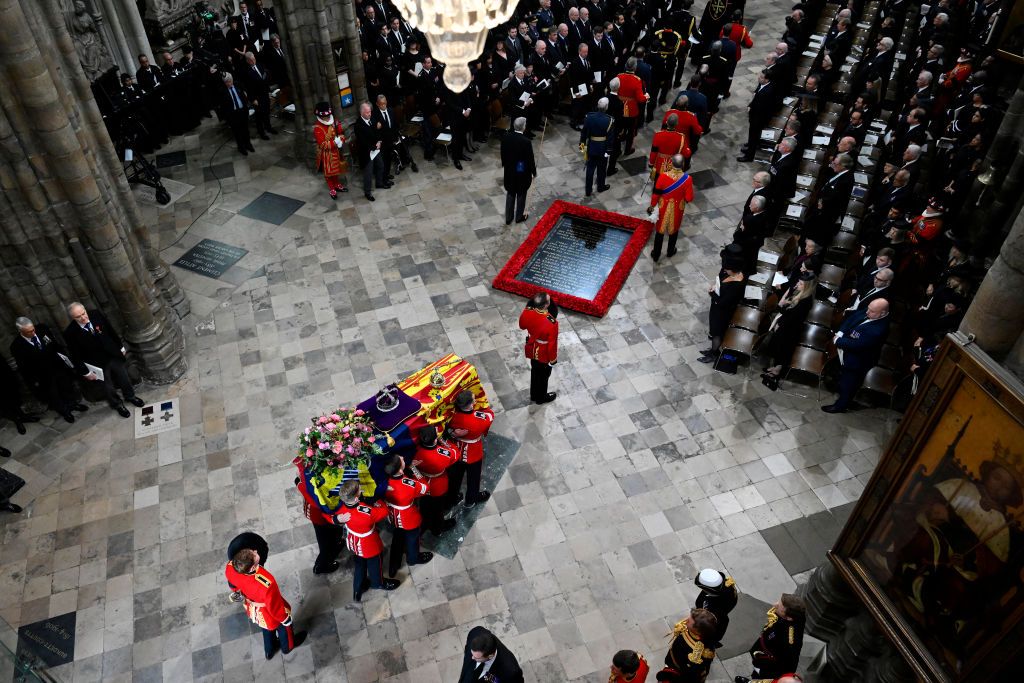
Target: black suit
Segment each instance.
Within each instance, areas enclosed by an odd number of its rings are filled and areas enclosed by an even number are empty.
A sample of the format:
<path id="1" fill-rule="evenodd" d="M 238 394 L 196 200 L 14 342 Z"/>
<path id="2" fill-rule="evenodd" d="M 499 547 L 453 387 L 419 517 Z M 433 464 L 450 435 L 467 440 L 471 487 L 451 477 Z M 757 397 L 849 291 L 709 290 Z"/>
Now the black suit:
<path id="1" fill-rule="evenodd" d="M 278 86 L 283 87 L 290 85 L 290 79 L 288 75 L 287 63 L 283 48 L 274 49 L 273 47 L 268 47 L 261 51 L 259 58 L 263 65 L 270 73 L 270 81 Z"/>
<path id="2" fill-rule="evenodd" d="M 846 209 L 854 183 L 853 172 L 847 170 L 833 175 L 829 180 L 824 183 L 818 192 L 818 205 L 808 218 L 806 236 L 820 245 L 826 246 L 831 243 L 838 231 L 836 222 Z"/>
<path id="3" fill-rule="evenodd" d="M 756 272 L 757 255 L 765 240 L 768 230 L 768 213 L 763 210 L 757 214 L 751 213 L 747 210 L 740 227 L 733 233 L 733 242 L 741 246 L 743 250 L 744 266 L 744 273 L 749 274 Z"/>
<path id="4" fill-rule="evenodd" d="M 71 355 L 46 325 L 36 325 L 34 339 L 30 340 L 18 334 L 11 343 L 10 350 L 25 381 L 35 396 L 59 413 L 66 414 L 78 403 L 74 388 L 73 376 L 86 374 L 84 366 L 67 365 L 58 353 L 71 359 Z"/>
<path id="5" fill-rule="evenodd" d="M 247 65 L 239 75 L 243 80 L 247 94 L 256 101 L 255 121 L 258 134 L 262 137 L 266 138 L 266 133 L 274 130 L 270 122 L 270 113 L 269 74 L 268 70 L 257 65 Z"/>
<path id="6" fill-rule="evenodd" d="M 580 125 L 585 115 L 590 108 L 591 94 L 593 87 L 593 64 L 588 58 L 585 62 L 577 55 L 571 61 L 568 72 L 570 85 L 573 91 L 571 98 L 571 120 L 573 124 Z M 578 95 L 579 85 L 587 85 L 587 94 L 582 96 Z"/>
<path id="7" fill-rule="evenodd" d="M 357 155 L 363 174 L 363 180 L 364 194 L 369 197 L 372 193 L 374 180 L 378 189 L 385 184 L 385 171 L 382 153 L 376 154 L 375 158 L 371 158 L 372 153 L 377 147 L 379 141 L 384 148 L 382 126 L 379 130 L 373 120 L 371 111 L 371 117 L 368 123 L 360 116 L 356 120 L 354 126 L 357 145 Z"/>
<path id="8" fill-rule="evenodd" d="M 752 159 L 759 143 L 761 131 L 768 123 L 777 109 L 776 84 L 770 82 L 758 86 L 749 105 L 748 117 L 749 125 L 745 156 Z"/>
<path id="9" fill-rule="evenodd" d="M 162 84 L 164 80 L 164 76 L 160 69 L 154 66 L 150 65 L 147 69 L 139 68 L 136 73 L 136 83 L 146 92 L 153 90 L 158 86 Z"/>
<path id="10" fill-rule="evenodd" d="M 523 683 L 524 679 L 523 673 L 516 658 L 501 641 L 496 638 L 497 642 L 497 649 L 494 660 L 488 671 L 500 683 Z M 471 629 L 467 637 L 467 642 L 464 653 L 464 662 L 458 683 L 475 683 L 480 680 L 484 664 L 473 660 L 470 648 L 470 644 L 474 638 L 488 632 L 484 627 L 478 626 Z"/>
<path id="11" fill-rule="evenodd" d="M 849 53 L 852 46 L 852 35 L 849 29 L 840 34 L 832 34 L 826 38 L 824 45 L 826 52 L 828 52 L 834 63 L 838 65 L 844 62 L 846 57 Z"/>
<path id="12" fill-rule="evenodd" d="M 796 150 L 783 157 L 777 149 L 772 158 L 768 171 L 773 177 L 769 189 L 772 194 L 772 200 L 779 206 L 794 196 L 796 189 L 796 178 L 800 161 Z"/>
<path id="13" fill-rule="evenodd" d="M 235 82 L 233 86 L 236 96 L 232 97 L 231 88 L 224 87 L 220 96 L 220 103 L 221 117 L 228 122 L 234 136 L 238 150 L 244 154 L 249 151 L 253 151 L 248 124 L 248 95 L 239 83 Z"/>
<path id="14" fill-rule="evenodd" d="M 398 151 L 400 139 L 399 123 L 391 106 L 382 111 L 379 106 L 373 105 L 371 116 L 371 123 L 375 126 L 380 123 L 379 133 L 382 144 L 381 149 L 382 162 L 385 176 L 391 174 L 393 160 Z"/>
<path id="15" fill-rule="evenodd" d="M 524 219 L 526 195 L 537 173 L 532 143 L 521 133 L 512 132 L 502 137 L 500 154 L 501 164 L 504 170 L 504 187 L 506 191 L 506 202 L 505 219 L 507 225 L 513 221 L 513 215 L 516 221 Z"/>
<path id="16" fill-rule="evenodd" d="M 88 330 L 73 320 L 64 331 L 65 339 L 76 363 L 87 363 L 103 370 L 104 374 L 103 383 L 108 402 L 115 408 L 123 404 L 116 392 L 120 389 L 125 399 L 130 401 L 136 398 L 125 364 L 122 341 L 103 313 L 99 311 L 88 311 L 89 320 L 92 330 Z"/>

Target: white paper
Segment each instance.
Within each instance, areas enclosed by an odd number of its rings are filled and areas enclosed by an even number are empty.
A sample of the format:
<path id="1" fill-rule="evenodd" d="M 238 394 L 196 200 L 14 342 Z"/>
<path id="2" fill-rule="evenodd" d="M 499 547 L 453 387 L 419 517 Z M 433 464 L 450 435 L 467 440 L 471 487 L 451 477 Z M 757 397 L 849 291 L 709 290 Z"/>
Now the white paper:
<path id="1" fill-rule="evenodd" d="M 865 144 L 874 146 L 873 145 L 877 144 L 879 139 L 877 135 L 873 134 L 867 134 L 864 139 Z"/>
<path id="2" fill-rule="evenodd" d="M 774 141 L 776 136 L 776 129 L 764 129 L 761 131 L 760 138 L 761 140 Z"/>
<path id="3" fill-rule="evenodd" d="M 810 176 L 806 175 L 798 175 L 796 178 L 797 185 L 801 187 L 808 188 L 812 186 L 814 182 L 814 178 Z"/>
<path id="4" fill-rule="evenodd" d="M 868 176 L 864 173 L 856 172 L 854 174 L 854 179 L 857 184 L 866 185 L 868 184 L 869 180 Z"/>
<path id="5" fill-rule="evenodd" d="M 856 226 L 855 219 L 850 216 L 844 216 L 841 224 L 842 228 L 852 232 Z"/>
<path id="6" fill-rule="evenodd" d="M 767 263 L 772 265 L 777 264 L 780 257 L 780 254 L 762 249 L 760 249 L 757 256 L 757 261 Z"/>
<path id="7" fill-rule="evenodd" d="M 759 287 L 750 285 L 746 285 L 744 293 L 744 299 L 753 299 L 760 300 L 762 296 L 763 290 Z"/>
<path id="8" fill-rule="evenodd" d="M 379 154 L 381 150 L 375 149 L 370 151 L 370 160 L 374 160 Z"/>
<path id="9" fill-rule="evenodd" d="M 585 96 L 589 92 L 587 87 L 586 84 L 580 84 L 578 88 L 578 96 Z"/>
<path id="10" fill-rule="evenodd" d="M 807 57 L 813 58 L 817 57 L 817 52 L 813 50 L 807 50 L 802 53 L 802 56 Z"/>
<path id="11" fill-rule="evenodd" d="M 420 123 L 424 121 L 424 117 L 421 115 L 415 115 L 410 118 L 410 122 L 415 123 Z"/>
<path id="12" fill-rule="evenodd" d="M 886 124 L 880 120 L 874 120 L 869 124 L 869 128 L 873 129 L 879 132 L 884 132 L 886 128 Z"/>
<path id="13" fill-rule="evenodd" d="M 450 142 L 452 139 L 452 135 L 449 133 L 439 133 L 436 139 L 439 142 Z"/>
<path id="14" fill-rule="evenodd" d="M 798 203 L 806 199 L 809 195 L 807 192 L 796 191 L 793 197 L 793 201 Z"/>
<path id="15" fill-rule="evenodd" d="M 519 101 L 525 104 L 530 98 L 530 93 L 526 91 L 524 91 L 521 95 L 519 99 Z"/>
<path id="16" fill-rule="evenodd" d="M 506 90 L 509 86 L 511 82 L 511 77 L 507 78 L 501 83 L 500 88 L 502 90 Z"/>
<path id="17" fill-rule="evenodd" d="M 556 70 L 561 71 L 565 68 L 564 63 L 560 61 L 556 63 L 555 68 Z"/>
<path id="18" fill-rule="evenodd" d="M 126 148 L 124 154 L 124 161 L 129 162 L 133 161 L 133 150 L 130 148 Z"/>
<path id="19" fill-rule="evenodd" d="M 783 103 L 786 106 L 793 106 L 796 102 L 797 100 L 798 99 L 792 96 L 789 96 L 784 98 Z"/>
<path id="20" fill-rule="evenodd" d="M 802 154 L 803 159 L 807 160 L 816 161 L 818 152 L 812 149 L 806 149 Z"/>
<path id="21" fill-rule="evenodd" d="M 796 205 L 790 205 L 787 209 L 786 213 L 787 217 L 798 218 L 802 215 L 803 207 Z"/>
<path id="22" fill-rule="evenodd" d="M 641 43 L 639 42 L 642 41 L 646 34 L 647 33 L 646 28 L 639 33 L 639 34 L 637 38 L 637 43 Z"/>
<path id="23" fill-rule="evenodd" d="M 748 281 L 762 285 L 766 284 L 769 278 L 770 272 L 765 272 L 759 271 L 749 277 Z"/>
<path id="24" fill-rule="evenodd" d="M 103 381 L 105 376 L 103 370 L 93 365 L 87 363 L 83 363 L 88 371 L 96 375 L 96 376 L 99 381 Z"/>
<path id="25" fill-rule="evenodd" d="M 537 85 L 538 90 L 546 89 L 548 87 L 549 83 L 548 79 L 544 79 L 540 81 L 539 81 Z"/>
<path id="26" fill-rule="evenodd" d="M 599 84 L 602 80 L 602 72 L 600 71 L 595 71 L 594 74 L 594 82 Z"/>
<path id="27" fill-rule="evenodd" d="M 875 166 L 875 164 L 869 157 L 865 156 L 859 156 L 857 159 L 858 164 L 862 167 L 869 170 Z"/>
<path id="28" fill-rule="evenodd" d="M 830 141 L 830 137 L 826 136 L 812 136 L 812 145 L 828 145 Z"/>
<path id="29" fill-rule="evenodd" d="M 846 73 L 850 73 L 852 70 L 852 65 L 848 64 L 845 64 L 840 67 L 841 72 Z"/>
<path id="30" fill-rule="evenodd" d="M 699 45 L 700 41 L 695 35 L 691 33 L 688 40 L 692 45 Z M 645 30 L 640 34 L 641 38 L 645 33 Z M 639 38 L 638 41 L 639 43 Z"/>
<path id="31" fill-rule="evenodd" d="M 270 33 L 269 29 L 266 29 L 266 28 L 262 30 L 261 35 L 261 39 L 264 41 L 269 42 L 270 40 Z"/>
<path id="32" fill-rule="evenodd" d="M 59 352 L 56 353 L 65 364 L 69 368 L 73 368 L 73 364 L 69 357 Z"/>
<path id="33" fill-rule="evenodd" d="M 834 133 L 834 128 L 823 124 L 816 126 L 815 131 L 821 133 L 825 135 L 830 136 Z"/>
<path id="34" fill-rule="evenodd" d="M 418 76 L 421 72 L 423 68 L 422 62 L 418 62 L 414 64 L 414 74 Z"/>
<path id="35" fill-rule="evenodd" d="M 776 287 L 780 286 L 788 281 L 788 278 L 781 272 L 776 272 L 776 273 L 773 279 L 772 286 Z"/>

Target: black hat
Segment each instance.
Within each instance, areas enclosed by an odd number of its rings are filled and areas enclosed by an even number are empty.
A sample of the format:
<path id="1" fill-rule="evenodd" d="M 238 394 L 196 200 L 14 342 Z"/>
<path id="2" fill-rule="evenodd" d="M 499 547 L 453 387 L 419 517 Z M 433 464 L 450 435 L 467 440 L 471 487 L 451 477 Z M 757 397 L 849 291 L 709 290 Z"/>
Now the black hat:
<path id="1" fill-rule="evenodd" d="M 799 280 L 806 281 L 812 281 L 817 279 L 817 275 L 812 271 L 802 272 L 799 277 Z"/>
<path id="2" fill-rule="evenodd" d="M 320 118 L 330 118 L 333 114 L 330 104 L 324 101 L 318 103 L 315 107 L 315 115 Z"/>

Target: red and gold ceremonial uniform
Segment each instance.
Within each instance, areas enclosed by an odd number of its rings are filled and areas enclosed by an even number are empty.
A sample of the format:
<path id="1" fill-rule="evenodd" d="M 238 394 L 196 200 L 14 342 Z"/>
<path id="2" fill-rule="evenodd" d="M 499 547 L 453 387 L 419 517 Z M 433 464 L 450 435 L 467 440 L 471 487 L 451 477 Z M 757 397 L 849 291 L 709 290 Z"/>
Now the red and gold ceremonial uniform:
<path id="1" fill-rule="evenodd" d="M 412 463 L 412 468 L 423 476 L 428 486 L 428 493 L 430 497 L 440 497 L 446 494 L 448 490 L 448 476 L 446 470 L 452 465 L 459 461 L 460 455 L 456 449 L 439 440 L 433 448 L 418 447 Z"/>
<path id="2" fill-rule="evenodd" d="M 392 525 L 399 529 L 418 529 L 422 522 L 422 516 L 414 501 L 418 498 L 428 494 L 429 488 L 427 483 L 408 477 L 397 478 L 393 477 L 388 480 L 388 488 L 385 494 L 388 518 Z"/>
<path id="3" fill-rule="evenodd" d="M 656 133 L 653 139 L 651 152 L 649 156 L 649 163 L 652 167 L 652 178 L 672 168 L 672 157 L 680 153 L 686 158 L 691 157 L 691 151 L 687 144 L 686 136 L 677 131 L 662 130 Z"/>
<path id="4" fill-rule="evenodd" d="M 907 236 L 908 240 L 914 244 L 929 242 L 942 233 L 943 221 L 944 213 L 931 214 L 927 210 L 912 221 L 912 227 Z"/>
<path id="5" fill-rule="evenodd" d="M 618 674 L 610 674 L 608 683 L 645 683 L 647 677 L 650 671 L 650 667 L 643 656 L 637 653 L 640 661 L 639 667 L 635 673 L 628 677 Z"/>
<path id="6" fill-rule="evenodd" d="M 488 432 L 494 420 L 494 411 L 489 408 L 482 408 L 467 412 L 455 411 L 448 423 L 447 428 L 456 438 L 461 452 L 461 460 L 468 465 L 476 463 L 482 460 L 484 456 L 482 439 Z"/>
<path id="7" fill-rule="evenodd" d="M 527 307 L 519 317 L 519 327 L 527 331 L 528 335 L 525 345 L 525 355 L 528 359 L 544 363 L 551 363 L 557 361 L 558 343 L 558 322 L 549 312 Z"/>
<path id="8" fill-rule="evenodd" d="M 336 196 L 337 191 L 344 191 L 344 185 L 341 181 L 341 175 L 348 173 L 348 166 L 342 151 L 336 144 L 335 137 L 339 137 L 344 145 L 345 137 L 339 123 L 335 122 L 325 124 L 318 120 L 314 125 L 314 134 L 317 146 L 317 153 L 316 162 L 318 170 L 322 170 L 332 197 Z"/>
<path id="9" fill-rule="evenodd" d="M 346 545 L 356 556 L 367 559 L 380 555 L 383 550 L 383 544 L 376 527 L 377 523 L 384 520 L 388 515 L 388 510 L 383 501 L 377 500 L 372 503 L 360 502 L 353 506 L 344 505 L 339 512 L 340 516 L 348 513 Z"/>
<path id="10" fill-rule="evenodd" d="M 652 195 L 650 205 L 658 207 L 659 215 L 656 228 L 658 234 L 674 235 L 679 231 L 684 214 L 686 204 L 693 201 L 694 197 L 693 183 L 689 175 L 681 170 L 671 168 L 658 176 Z"/>
<path id="11" fill-rule="evenodd" d="M 663 117 L 662 128 L 666 127 L 669 116 L 676 114 L 678 121 L 675 131 L 681 133 L 684 137 L 686 147 L 692 149 L 694 139 L 703 134 L 703 130 L 696 116 L 693 112 L 669 109 Z"/>
<path id="12" fill-rule="evenodd" d="M 620 85 L 618 95 L 623 104 L 623 116 L 627 118 L 639 117 L 640 113 L 640 105 L 647 102 L 650 97 L 644 90 L 643 84 L 640 78 L 633 73 L 625 72 L 617 75 Z"/>
<path id="13" fill-rule="evenodd" d="M 738 63 L 742 56 L 742 48 L 753 48 L 753 42 L 750 34 L 747 28 L 738 23 L 732 23 L 730 33 L 726 36 L 723 26 L 721 33 L 721 37 L 727 37 L 737 45 L 736 51 L 736 62 Z"/>
<path id="14" fill-rule="evenodd" d="M 299 644 L 304 635 L 297 639 L 293 630 L 290 604 L 285 600 L 275 579 L 265 568 L 257 565 L 254 573 L 244 574 L 236 571 L 230 561 L 225 565 L 225 575 L 230 588 L 241 594 L 245 611 L 250 620 L 263 630 L 265 653 L 268 659 L 273 656 L 274 649 L 279 646 L 282 652 L 286 654 Z"/>
<path id="15" fill-rule="evenodd" d="M 937 90 L 933 109 L 933 113 L 937 115 L 946 111 L 951 105 L 974 69 L 971 61 L 958 61 L 956 65 L 942 76 Z"/>

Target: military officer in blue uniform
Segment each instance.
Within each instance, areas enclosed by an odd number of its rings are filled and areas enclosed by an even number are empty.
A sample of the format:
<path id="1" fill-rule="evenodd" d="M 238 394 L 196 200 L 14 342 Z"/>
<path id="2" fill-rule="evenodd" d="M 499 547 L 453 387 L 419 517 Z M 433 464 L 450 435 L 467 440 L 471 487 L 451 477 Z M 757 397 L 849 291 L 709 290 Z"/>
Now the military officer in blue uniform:
<path id="1" fill-rule="evenodd" d="M 613 147 L 616 133 L 613 117 L 607 113 L 609 102 L 608 98 L 602 97 L 597 104 L 597 111 L 588 113 L 582 126 L 580 140 L 580 148 L 584 155 L 586 163 L 586 183 L 585 188 L 587 198 L 592 195 L 593 183 L 595 171 L 597 175 L 597 191 L 602 192 L 610 188 L 606 183 L 606 176 L 608 156 Z"/>

